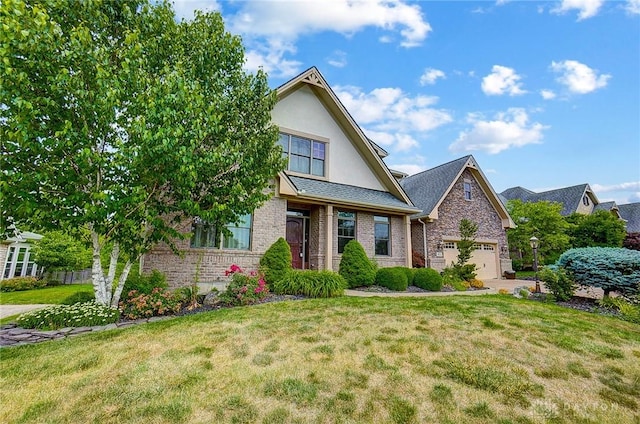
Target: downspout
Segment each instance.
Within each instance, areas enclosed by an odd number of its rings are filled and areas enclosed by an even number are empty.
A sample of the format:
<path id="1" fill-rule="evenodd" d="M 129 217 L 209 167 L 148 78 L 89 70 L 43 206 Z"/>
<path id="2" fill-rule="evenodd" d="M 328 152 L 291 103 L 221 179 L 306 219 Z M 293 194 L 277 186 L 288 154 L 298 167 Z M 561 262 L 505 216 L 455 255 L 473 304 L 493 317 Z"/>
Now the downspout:
<path id="1" fill-rule="evenodd" d="M 425 258 L 425 268 L 428 267 L 428 253 L 427 240 L 426 236 L 427 234 L 425 221 L 424 223 L 420 217 L 417 221 L 421 223 L 422 224 L 423 236 L 423 250 Z"/>

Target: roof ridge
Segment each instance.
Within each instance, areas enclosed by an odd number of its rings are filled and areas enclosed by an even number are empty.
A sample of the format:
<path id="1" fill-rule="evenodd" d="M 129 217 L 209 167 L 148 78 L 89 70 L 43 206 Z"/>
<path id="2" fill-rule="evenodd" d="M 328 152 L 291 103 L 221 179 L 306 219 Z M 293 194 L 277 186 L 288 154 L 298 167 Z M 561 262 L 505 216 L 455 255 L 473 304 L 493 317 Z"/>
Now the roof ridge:
<path id="1" fill-rule="evenodd" d="M 471 157 L 474 157 L 471 155 L 466 155 L 468 156 L 461 157 L 439 165 L 419 172 L 415 174 L 409 176 L 405 178 L 405 180 L 411 178 L 415 177 L 426 172 L 435 170 L 444 166 L 449 165 L 455 162 L 460 161 L 463 159 L 467 160 Z"/>

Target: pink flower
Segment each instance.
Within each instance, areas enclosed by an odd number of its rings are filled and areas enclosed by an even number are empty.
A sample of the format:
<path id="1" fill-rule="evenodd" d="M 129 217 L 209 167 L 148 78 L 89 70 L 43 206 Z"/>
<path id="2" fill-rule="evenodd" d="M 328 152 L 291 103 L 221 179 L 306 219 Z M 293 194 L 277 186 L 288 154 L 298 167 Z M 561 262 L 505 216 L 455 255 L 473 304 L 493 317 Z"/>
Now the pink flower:
<path id="1" fill-rule="evenodd" d="M 236 264 L 232 264 L 229 269 L 225 271 L 225 276 L 228 276 L 235 273 L 242 273 L 242 269 L 237 265 Z"/>

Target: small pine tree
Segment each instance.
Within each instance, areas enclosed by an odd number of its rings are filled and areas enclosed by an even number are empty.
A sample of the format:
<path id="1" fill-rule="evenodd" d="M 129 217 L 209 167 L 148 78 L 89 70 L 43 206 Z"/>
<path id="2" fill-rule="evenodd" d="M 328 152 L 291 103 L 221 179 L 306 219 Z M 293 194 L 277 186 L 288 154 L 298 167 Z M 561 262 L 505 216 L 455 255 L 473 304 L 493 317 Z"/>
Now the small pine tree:
<path id="1" fill-rule="evenodd" d="M 372 285 L 375 279 L 376 273 L 376 267 L 367 256 L 361 244 L 355 240 L 350 240 L 345 246 L 339 266 L 339 274 L 347 281 L 349 288 L 352 288 Z"/>
<path id="2" fill-rule="evenodd" d="M 292 268 L 292 258 L 289 244 L 281 237 L 270 246 L 260 260 L 260 269 L 264 276 L 265 281 L 269 284 L 273 284 L 282 280 Z"/>

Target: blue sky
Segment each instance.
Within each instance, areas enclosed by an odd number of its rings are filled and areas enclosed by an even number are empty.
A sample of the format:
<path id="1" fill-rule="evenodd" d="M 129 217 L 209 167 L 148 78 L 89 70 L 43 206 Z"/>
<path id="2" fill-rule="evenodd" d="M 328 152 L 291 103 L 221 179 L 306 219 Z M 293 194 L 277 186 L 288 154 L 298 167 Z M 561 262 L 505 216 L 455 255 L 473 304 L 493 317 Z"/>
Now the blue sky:
<path id="1" fill-rule="evenodd" d="M 268 72 L 271 85 L 275 88 L 309 67 L 316 66 L 368 136 L 391 153 L 385 160 L 388 166 L 411 174 L 472 153 L 497 192 L 518 185 L 536 191 L 589 183 L 601 201 L 615 200 L 619 204 L 640 201 L 640 1 L 566 0 L 544 2 L 526 1 L 413 1 L 405 0 L 211 1 L 177 0 L 174 4 L 178 17 L 191 18 L 195 9 L 220 11 L 230 32 L 242 36 L 247 51 L 247 70 L 262 68 Z"/>

